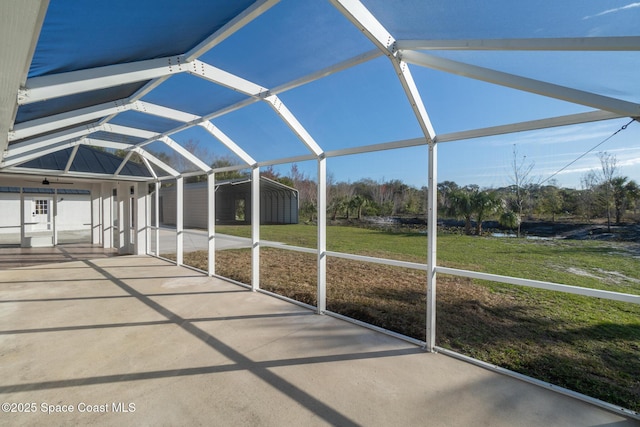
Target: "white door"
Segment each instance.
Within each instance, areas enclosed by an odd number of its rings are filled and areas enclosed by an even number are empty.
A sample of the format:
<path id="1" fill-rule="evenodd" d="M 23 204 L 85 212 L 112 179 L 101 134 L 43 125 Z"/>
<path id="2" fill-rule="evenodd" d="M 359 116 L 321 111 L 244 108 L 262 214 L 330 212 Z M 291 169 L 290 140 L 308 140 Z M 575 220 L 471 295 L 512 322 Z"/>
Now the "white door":
<path id="1" fill-rule="evenodd" d="M 32 216 L 31 220 L 32 226 L 32 230 L 35 231 L 51 230 L 52 203 L 50 198 L 34 198 L 32 201 Z"/>

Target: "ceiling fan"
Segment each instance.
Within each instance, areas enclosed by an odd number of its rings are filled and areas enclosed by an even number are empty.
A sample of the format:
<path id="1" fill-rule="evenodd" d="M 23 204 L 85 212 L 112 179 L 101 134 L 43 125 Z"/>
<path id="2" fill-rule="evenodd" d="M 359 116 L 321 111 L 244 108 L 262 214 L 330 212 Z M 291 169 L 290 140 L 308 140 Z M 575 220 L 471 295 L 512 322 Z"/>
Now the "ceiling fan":
<path id="1" fill-rule="evenodd" d="M 45 177 L 42 181 L 28 181 L 31 182 L 39 182 L 43 185 L 47 185 L 46 186 L 53 184 L 69 184 L 69 185 L 73 184 L 73 182 L 65 181 L 61 181 L 57 180 L 52 182 L 48 180 L 49 179 Z"/>

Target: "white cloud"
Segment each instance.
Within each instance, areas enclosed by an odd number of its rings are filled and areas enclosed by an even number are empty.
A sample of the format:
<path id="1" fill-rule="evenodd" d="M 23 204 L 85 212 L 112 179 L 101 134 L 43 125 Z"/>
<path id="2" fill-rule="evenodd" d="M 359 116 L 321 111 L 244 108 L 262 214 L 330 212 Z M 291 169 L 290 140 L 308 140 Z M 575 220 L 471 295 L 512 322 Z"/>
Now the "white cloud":
<path id="1" fill-rule="evenodd" d="M 630 9 L 640 7 L 640 2 L 635 2 L 637 3 L 631 3 L 621 7 L 617 8 L 609 9 L 594 15 L 586 16 L 582 19 L 588 19 L 601 16 L 608 14 Z"/>
<path id="2" fill-rule="evenodd" d="M 516 134 L 502 135 L 493 139 L 489 144 L 493 147 L 513 146 L 514 144 L 524 146 L 530 144 L 537 146 L 546 145 L 550 144 L 554 145 L 579 142 L 592 143 L 610 136 L 616 129 L 612 127 L 610 123 L 598 123 L 587 126 L 579 125 L 569 127 L 553 128 L 521 133 Z"/>

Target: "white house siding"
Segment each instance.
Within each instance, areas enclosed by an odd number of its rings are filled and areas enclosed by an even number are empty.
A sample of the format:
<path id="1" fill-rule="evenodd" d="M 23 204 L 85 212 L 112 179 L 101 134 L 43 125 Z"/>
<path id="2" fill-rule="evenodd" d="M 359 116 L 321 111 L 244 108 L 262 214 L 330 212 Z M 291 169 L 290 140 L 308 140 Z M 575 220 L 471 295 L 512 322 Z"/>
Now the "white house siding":
<path id="1" fill-rule="evenodd" d="M 0 244 L 20 244 L 20 229 L 21 225 L 20 214 L 20 193 L 0 193 Z"/>
<path id="2" fill-rule="evenodd" d="M 58 201 L 57 206 L 56 227 L 58 231 L 69 231 L 86 230 L 91 228 L 91 198 L 89 194 L 60 194 L 56 197 Z"/>
<path id="3" fill-rule="evenodd" d="M 85 232 L 90 234 L 91 226 L 91 201 L 90 194 L 57 194 L 57 214 L 55 218 L 55 227 L 57 232 L 81 232 L 83 240 Z M 21 223 L 20 192 L 0 192 L 0 244 L 20 244 Z M 51 200 L 49 209 L 53 210 L 53 204 L 54 194 L 46 193 L 24 193 L 24 210 L 26 222 L 28 222 L 33 208 L 34 200 L 45 199 Z M 76 239 L 79 234 L 75 233 L 71 238 Z"/>

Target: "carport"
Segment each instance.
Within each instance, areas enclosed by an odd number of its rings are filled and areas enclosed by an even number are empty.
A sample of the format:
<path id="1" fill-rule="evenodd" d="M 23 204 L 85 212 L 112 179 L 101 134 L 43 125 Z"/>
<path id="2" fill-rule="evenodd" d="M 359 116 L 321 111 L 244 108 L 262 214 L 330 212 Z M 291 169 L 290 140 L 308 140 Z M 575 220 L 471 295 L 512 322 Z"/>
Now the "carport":
<path id="1" fill-rule="evenodd" d="M 444 267 L 437 262 L 438 147 L 475 147 L 493 137 L 609 122 L 615 129 L 640 117 L 640 92 L 635 84 L 640 46 L 637 21 L 621 21 L 614 26 L 591 28 L 579 0 L 509 15 L 510 2 L 405 2 L 395 5 L 382 0 L 276 1 L 166 1 L 80 3 L 57 0 L 11 0 L 0 4 L 0 153 L 0 187 L 86 190 L 91 193 L 91 244 L 127 256 L 2 271 L 3 332 L 2 395 L 7 402 L 73 404 L 76 411 L 53 419 L 10 413 L 12 424 L 126 423 L 371 425 L 428 423 L 447 425 L 615 424 L 636 422 L 638 413 L 458 355 L 436 346 L 436 276 L 442 273 L 639 304 L 640 296 Z M 403 151 L 406 163 L 426 173 L 423 186 L 428 187 L 426 258 L 420 263 L 327 251 L 328 162 L 347 162 L 353 168 L 367 163 L 368 155 Z M 425 338 L 417 341 L 327 311 L 327 259 L 331 257 L 417 270 L 425 273 Z M 306 165 L 316 185 L 317 245 L 313 250 L 261 240 L 260 170 L 293 164 Z M 251 285 L 232 284 L 215 275 L 217 174 L 245 172 L 250 180 Z M 260 248 L 269 246 L 314 255 L 317 272 L 317 306 L 310 307 L 273 298 L 260 290 Z M 468 81 L 523 94 L 522 105 L 535 99 L 536 113 L 502 119 L 518 108 L 497 105 L 491 119 L 474 128 L 459 111 L 466 103 L 448 98 L 426 102 L 434 78 L 445 75 L 451 86 Z M 206 183 L 208 268 L 198 271 L 184 267 L 185 180 L 194 178 Z M 174 263 L 160 258 L 160 190 L 169 182 L 175 189 Z M 534 58 L 547 75 L 502 69 L 496 53 Z M 556 68 L 559 55 L 579 54 L 602 66 L 601 81 L 577 80 L 583 63 L 569 60 Z M 209 150 L 234 161 L 218 168 L 203 159 L 192 142 L 197 136 Z M 454 128 L 437 128 L 435 116 L 462 115 Z M 352 131 L 376 126 L 375 137 L 352 138 Z M 79 403 L 96 404 L 94 413 L 78 413 Z M 593 61 L 592 53 L 605 53 L 609 62 Z M 579 30 L 565 31 L 568 22 L 582 22 Z M 411 117 L 411 126 L 396 124 L 400 117 Z M 351 100 L 361 100 L 360 111 L 351 109 Z M 376 99 L 391 92 L 393 103 Z M 392 79 L 392 84 L 381 86 L 380 76 Z M 111 412 L 99 410 L 104 399 Z M 136 410 L 122 415 L 130 402 Z"/>

